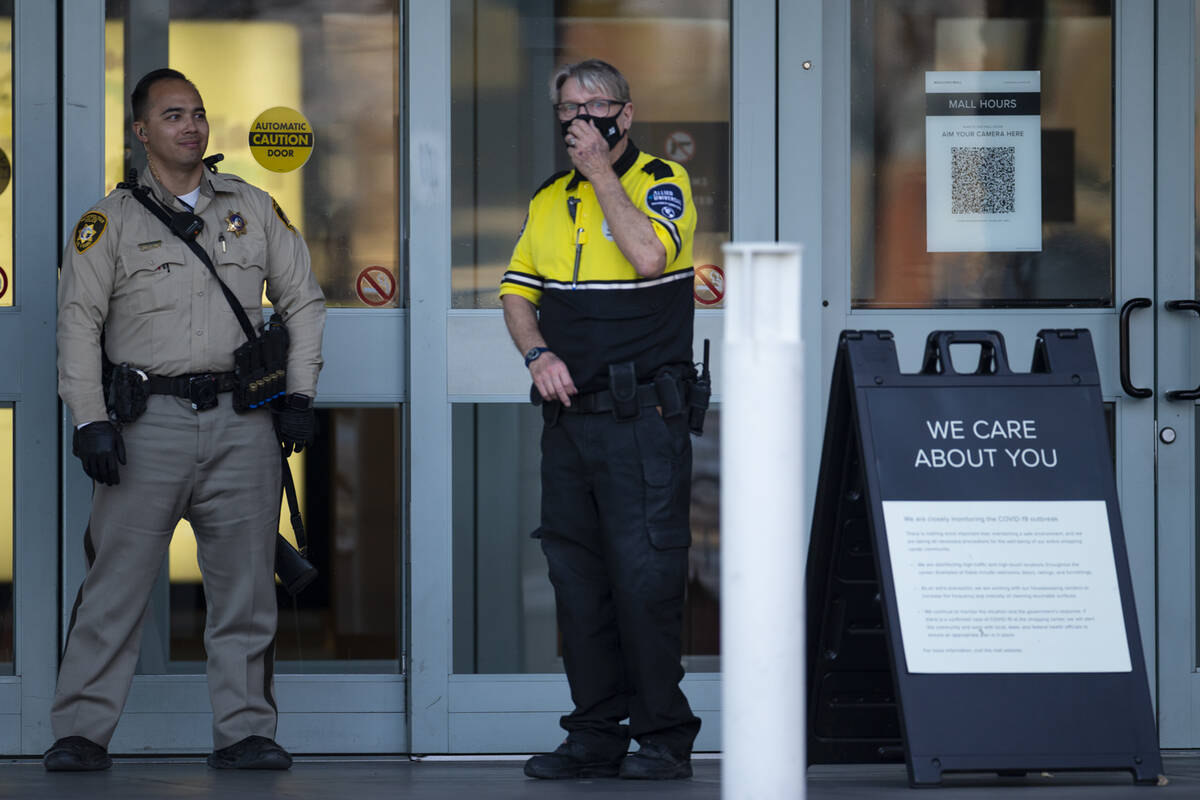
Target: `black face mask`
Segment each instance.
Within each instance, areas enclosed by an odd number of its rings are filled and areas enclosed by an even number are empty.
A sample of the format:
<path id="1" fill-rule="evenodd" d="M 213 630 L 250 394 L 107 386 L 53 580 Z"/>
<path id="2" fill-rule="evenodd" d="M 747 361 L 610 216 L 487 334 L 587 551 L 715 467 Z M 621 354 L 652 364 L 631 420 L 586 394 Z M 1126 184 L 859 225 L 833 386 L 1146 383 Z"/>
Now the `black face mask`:
<path id="1" fill-rule="evenodd" d="M 620 114 L 619 110 L 617 114 L 607 117 L 594 117 L 585 113 L 571 119 L 560 122 L 562 134 L 566 135 L 571 124 L 576 119 L 594 122 L 596 127 L 608 144 L 610 151 L 614 148 L 624 135 L 617 125 L 617 119 Z M 620 107 L 623 111 L 624 104 Z"/>

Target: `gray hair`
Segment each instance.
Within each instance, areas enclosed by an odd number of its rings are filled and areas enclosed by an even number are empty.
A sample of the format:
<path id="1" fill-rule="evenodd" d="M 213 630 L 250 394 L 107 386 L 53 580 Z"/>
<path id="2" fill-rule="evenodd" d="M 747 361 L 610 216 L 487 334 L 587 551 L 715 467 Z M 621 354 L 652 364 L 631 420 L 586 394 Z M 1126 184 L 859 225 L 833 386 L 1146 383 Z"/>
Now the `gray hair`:
<path id="1" fill-rule="evenodd" d="M 622 74 L 610 64 L 598 59 L 588 59 L 580 62 L 563 65 L 557 69 L 550 80 L 549 89 L 552 103 L 558 103 L 561 98 L 561 88 L 567 79 L 574 78 L 585 91 L 602 93 L 611 99 L 627 103 L 631 101 L 628 83 Z"/>

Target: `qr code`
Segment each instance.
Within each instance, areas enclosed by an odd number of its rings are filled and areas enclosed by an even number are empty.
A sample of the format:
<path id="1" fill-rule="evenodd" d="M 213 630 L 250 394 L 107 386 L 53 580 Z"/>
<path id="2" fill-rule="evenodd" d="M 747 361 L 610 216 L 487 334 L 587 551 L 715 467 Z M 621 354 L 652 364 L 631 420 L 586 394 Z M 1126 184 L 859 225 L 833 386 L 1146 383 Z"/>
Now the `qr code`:
<path id="1" fill-rule="evenodd" d="M 951 147 L 951 175 L 952 179 L 951 214 L 996 213 L 1012 213 L 1014 209 L 1015 169 L 1015 147 Z"/>

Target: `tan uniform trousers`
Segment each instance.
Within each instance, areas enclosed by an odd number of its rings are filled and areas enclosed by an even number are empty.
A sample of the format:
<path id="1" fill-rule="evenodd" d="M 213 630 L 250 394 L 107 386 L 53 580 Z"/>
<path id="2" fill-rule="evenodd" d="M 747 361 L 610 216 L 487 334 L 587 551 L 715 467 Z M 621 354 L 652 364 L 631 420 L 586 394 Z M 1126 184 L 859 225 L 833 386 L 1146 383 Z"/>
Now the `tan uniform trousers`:
<path id="1" fill-rule="evenodd" d="M 120 471 L 119 486 L 95 485 L 89 533 L 95 557 L 80 590 L 59 675 L 50 721 L 56 739 L 79 734 L 107 748 L 125 703 L 134 674 L 149 597 L 177 522 L 187 516 L 195 530 L 207 607 L 205 643 L 215 749 L 223 748 L 253 734 L 274 738 L 277 719 L 272 683 L 277 610 L 273 566 L 280 502 L 280 449 L 268 411 L 234 414 L 229 393 L 220 394 L 218 407 L 197 413 L 186 400 L 164 395 L 151 395 L 145 415 L 122 430 L 128 462 Z"/>

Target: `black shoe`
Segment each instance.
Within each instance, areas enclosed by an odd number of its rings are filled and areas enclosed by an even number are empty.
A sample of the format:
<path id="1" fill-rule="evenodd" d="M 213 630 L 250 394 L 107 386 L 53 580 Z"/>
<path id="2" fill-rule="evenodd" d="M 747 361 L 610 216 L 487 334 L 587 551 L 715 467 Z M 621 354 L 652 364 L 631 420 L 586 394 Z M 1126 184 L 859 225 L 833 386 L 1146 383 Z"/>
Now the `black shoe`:
<path id="1" fill-rule="evenodd" d="M 95 771 L 109 769 L 113 763 L 105 748 L 84 737 L 77 735 L 58 739 L 51 748 L 47 750 L 43 757 L 43 765 L 47 771 Z"/>
<path id="2" fill-rule="evenodd" d="M 292 758 L 288 752 L 270 738 L 252 735 L 232 745 L 213 752 L 207 758 L 208 767 L 220 769 L 288 770 L 292 764 Z"/>
<path id="3" fill-rule="evenodd" d="M 689 754 L 677 754 L 660 745 L 650 742 L 641 745 L 638 751 L 626 757 L 620 766 L 619 775 L 622 779 L 660 780 L 690 778 L 693 774 Z"/>
<path id="4" fill-rule="evenodd" d="M 613 777 L 617 776 L 622 762 L 623 754 L 614 759 L 604 757 L 589 751 L 580 744 L 566 740 L 554 752 L 534 756 L 527 760 L 524 766 L 524 774 L 529 777 L 543 779 L 559 779 Z"/>

